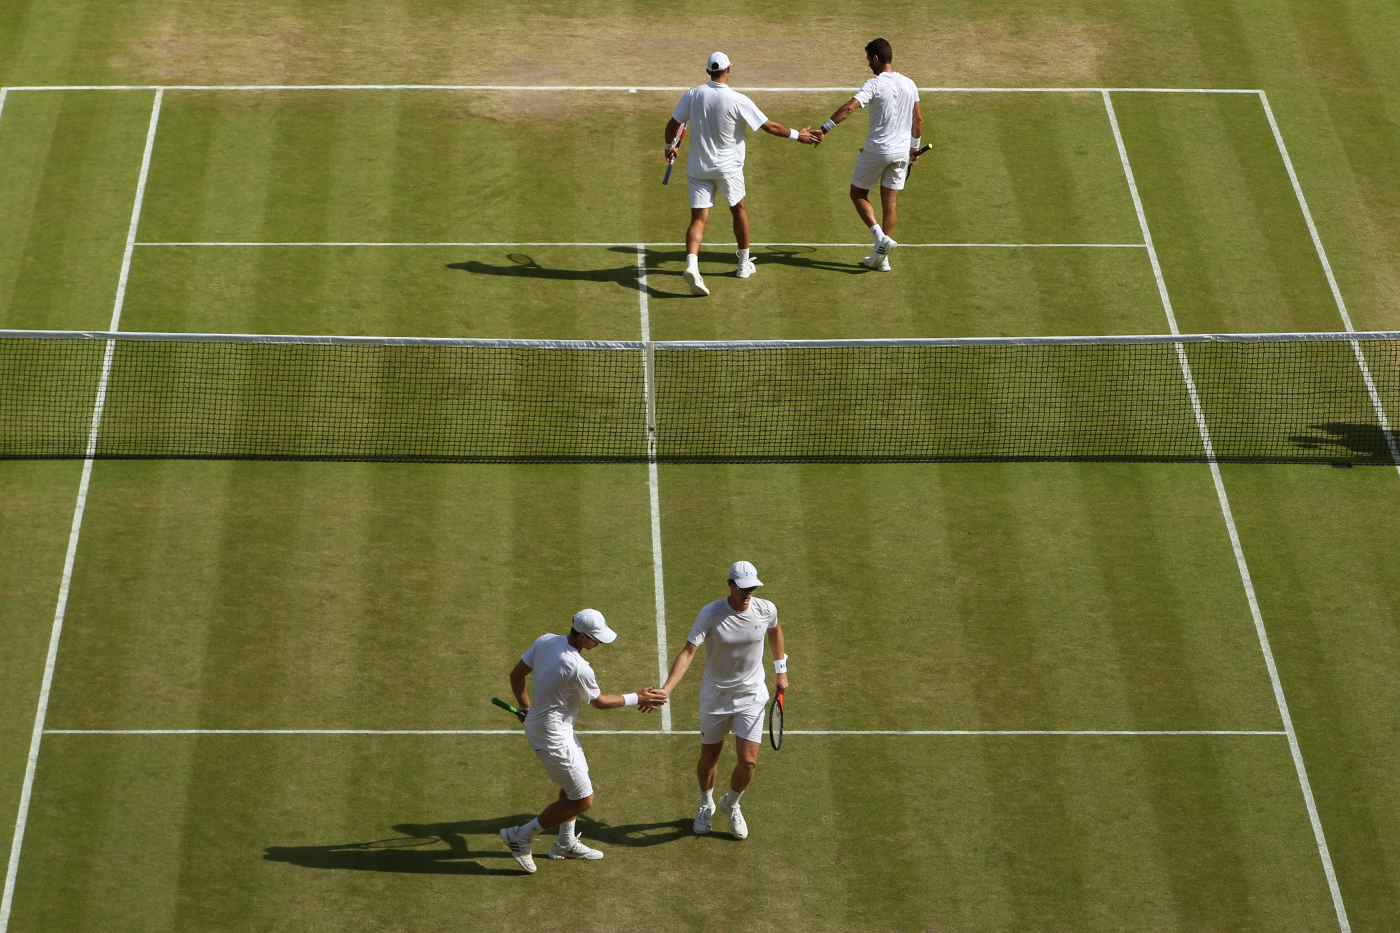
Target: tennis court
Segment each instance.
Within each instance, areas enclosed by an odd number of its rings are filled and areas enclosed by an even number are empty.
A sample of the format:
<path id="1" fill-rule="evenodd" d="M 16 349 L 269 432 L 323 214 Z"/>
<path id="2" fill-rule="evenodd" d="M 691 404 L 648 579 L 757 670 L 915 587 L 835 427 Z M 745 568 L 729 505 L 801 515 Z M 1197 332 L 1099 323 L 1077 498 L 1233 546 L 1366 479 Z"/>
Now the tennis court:
<path id="1" fill-rule="evenodd" d="M 490 464 L 3 460 L 7 655 L 1 803 L 25 820 L 11 859 L 3 930 L 408 930 L 461 922 L 482 929 L 699 929 L 745 903 L 756 929 L 1062 930 L 1387 929 L 1396 899 L 1395 704 L 1396 468 L 1128 463 Z M 662 186 L 652 141 L 676 92 L 625 87 L 552 93 L 486 88 L 7 89 L 0 129 L 0 320 L 7 329 L 636 341 L 1059 336 L 1386 330 L 1391 320 L 1343 316 L 1285 147 L 1263 93 L 925 90 L 934 145 L 903 195 L 895 274 L 859 273 L 862 240 L 844 191 L 860 133 L 838 134 L 816 151 L 755 139 L 748 168 L 758 273 L 746 283 L 728 277 L 727 222 L 713 220 L 703 261 L 711 298 L 682 298 L 682 193 Z M 754 561 L 783 617 L 793 668 L 786 745 L 763 753 L 746 805 L 752 837 L 693 836 L 696 687 L 687 681 L 664 716 L 586 711 L 581 721 L 600 800 L 579 826 L 608 855 L 600 864 L 550 863 L 523 877 L 496 836 L 553 793 L 509 719 L 489 705 L 521 650 L 586 604 L 602 610 L 622 637 L 591 657 L 605 692 L 655 683 L 731 560 Z M 760 91 L 752 96 L 778 120 L 831 109 L 841 92 Z M 552 144 L 559 120 L 575 127 L 570 147 Z M 552 153 L 528 179 L 512 166 Z"/>

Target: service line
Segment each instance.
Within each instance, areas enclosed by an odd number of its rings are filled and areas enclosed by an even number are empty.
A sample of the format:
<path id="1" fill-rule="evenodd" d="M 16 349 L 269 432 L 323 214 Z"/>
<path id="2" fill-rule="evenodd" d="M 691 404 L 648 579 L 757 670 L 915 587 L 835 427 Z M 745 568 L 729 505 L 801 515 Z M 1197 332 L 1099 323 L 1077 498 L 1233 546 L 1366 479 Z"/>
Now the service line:
<path id="1" fill-rule="evenodd" d="M 628 242 L 365 242 L 343 241 L 308 242 L 222 241 L 171 241 L 167 242 L 144 242 L 133 244 L 140 247 L 377 247 L 400 248 L 431 247 L 534 247 L 681 248 L 686 245 L 682 242 L 642 243 Z M 1000 248 L 1013 249 L 1036 248 L 1082 248 L 1143 249 L 1146 244 L 1138 243 L 902 243 L 899 248 Z M 751 247 L 847 247 L 869 249 L 869 242 L 847 243 L 756 242 Z M 714 242 L 706 245 L 713 247 L 737 246 L 736 243 Z"/>
<path id="2" fill-rule="evenodd" d="M 786 730 L 785 735 L 822 736 L 1154 736 L 1286 736 L 1286 732 L 1279 730 Z M 519 729 L 452 730 L 302 729 L 132 729 L 128 730 L 76 729 L 44 730 L 46 735 L 372 735 L 402 735 L 425 736 L 448 735 L 519 735 L 524 733 Z M 693 736 L 700 735 L 700 731 L 675 731 L 664 728 L 660 730 L 576 730 L 581 735 L 662 735 Z"/>

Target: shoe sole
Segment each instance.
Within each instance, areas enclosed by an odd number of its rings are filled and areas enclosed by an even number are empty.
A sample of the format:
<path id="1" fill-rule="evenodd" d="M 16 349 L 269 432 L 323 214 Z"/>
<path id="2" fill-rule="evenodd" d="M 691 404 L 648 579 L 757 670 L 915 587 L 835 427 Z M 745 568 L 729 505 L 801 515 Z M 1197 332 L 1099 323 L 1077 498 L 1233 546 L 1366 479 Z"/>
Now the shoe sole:
<path id="1" fill-rule="evenodd" d="M 509 833 L 509 829 L 502 829 L 500 832 L 501 839 L 517 862 L 520 868 L 528 873 L 535 873 L 536 868 L 533 864 L 533 860 L 528 864 L 523 861 L 520 856 L 516 855 L 515 850 L 510 841 Z"/>
<path id="2" fill-rule="evenodd" d="M 711 293 L 708 288 L 704 286 L 701 277 L 698 273 L 693 273 L 688 270 L 683 275 L 684 279 L 690 288 L 692 295 L 699 296 L 707 296 Z"/>

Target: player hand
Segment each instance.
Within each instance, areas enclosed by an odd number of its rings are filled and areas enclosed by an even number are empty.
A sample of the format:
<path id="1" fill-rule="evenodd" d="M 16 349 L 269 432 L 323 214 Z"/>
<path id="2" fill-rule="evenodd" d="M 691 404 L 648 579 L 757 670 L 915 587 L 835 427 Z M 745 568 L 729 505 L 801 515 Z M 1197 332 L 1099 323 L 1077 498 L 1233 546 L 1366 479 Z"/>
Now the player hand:
<path id="1" fill-rule="evenodd" d="M 819 132 L 813 132 L 810 126 L 799 130 L 799 141 L 803 143 L 815 146 L 820 144 L 821 140 L 821 136 Z"/>
<path id="2" fill-rule="evenodd" d="M 819 145 L 824 139 L 825 133 L 820 129 L 810 131 L 812 136 L 816 139 L 813 145 Z"/>
<path id="3" fill-rule="evenodd" d="M 642 712 L 646 712 L 662 707 L 667 701 L 667 697 L 665 693 L 653 687 L 649 687 L 639 692 L 639 707 Z"/>
<path id="4" fill-rule="evenodd" d="M 917 161 L 920 156 L 919 150 L 911 147 L 908 161 L 912 164 L 912 163 Z"/>
<path id="5" fill-rule="evenodd" d="M 788 675 L 785 673 L 775 675 L 775 682 L 779 695 L 784 695 L 787 691 L 789 686 L 788 681 Z"/>
<path id="6" fill-rule="evenodd" d="M 665 159 L 669 162 L 675 159 L 678 153 L 678 147 L 666 147 L 664 154 Z"/>

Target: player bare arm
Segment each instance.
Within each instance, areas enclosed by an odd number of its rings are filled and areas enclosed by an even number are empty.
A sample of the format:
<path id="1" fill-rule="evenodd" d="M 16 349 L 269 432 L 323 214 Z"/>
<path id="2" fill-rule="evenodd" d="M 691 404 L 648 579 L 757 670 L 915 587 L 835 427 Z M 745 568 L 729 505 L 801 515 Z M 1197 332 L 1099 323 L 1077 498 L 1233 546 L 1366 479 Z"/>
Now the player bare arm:
<path id="1" fill-rule="evenodd" d="M 530 707 L 530 698 L 526 688 L 526 678 L 533 670 L 522 659 L 516 665 L 510 673 L 510 679 L 512 690 L 517 701 L 517 707 L 521 712 L 520 719 L 523 721 Z"/>
<path id="2" fill-rule="evenodd" d="M 920 140 L 923 134 L 923 123 L 920 102 L 915 101 L 913 105 L 913 115 L 911 132 L 911 136 L 916 140 Z M 911 145 L 909 162 L 915 162 L 919 157 L 919 149 Z"/>
<path id="3" fill-rule="evenodd" d="M 638 701 L 636 705 L 644 712 L 649 712 L 664 705 L 667 699 L 665 693 L 655 688 L 650 687 L 637 692 Z M 590 705 L 596 709 L 602 710 L 619 709 L 628 705 L 625 695 L 601 695 L 590 701 Z"/>
<path id="4" fill-rule="evenodd" d="M 810 127 L 799 130 L 791 129 L 776 121 L 769 120 L 759 128 L 770 134 L 785 138 L 792 138 L 792 132 L 798 132 L 797 139 L 802 143 L 816 146 L 820 141 L 820 137 L 812 132 Z"/>
<path id="5" fill-rule="evenodd" d="M 696 644 L 687 641 L 685 646 L 678 654 L 672 666 L 666 682 L 659 690 L 668 698 L 670 693 L 685 675 L 698 649 Z"/>
<path id="6" fill-rule="evenodd" d="M 842 122 L 860 107 L 860 103 L 856 98 L 852 98 L 836 110 L 829 119 L 815 134 L 819 142 L 823 139 L 825 134 Z M 916 103 L 916 114 L 918 113 Z"/>
<path id="7" fill-rule="evenodd" d="M 784 662 L 783 666 L 785 669 L 786 663 L 785 640 L 780 623 L 768 631 L 768 639 L 774 660 Z M 788 689 L 788 676 L 785 670 L 776 674 L 775 682 L 778 693 L 783 695 Z"/>
<path id="8" fill-rule="evenodd" d="M 681 127 L 681 123 L 673 118 L 670 118 L 666 126 L 663 143 L 664 145 L 664 158 L 669 161 L 676 156 L 678 148 L 675 144 L 677 139 L 677 135 Z"/>

